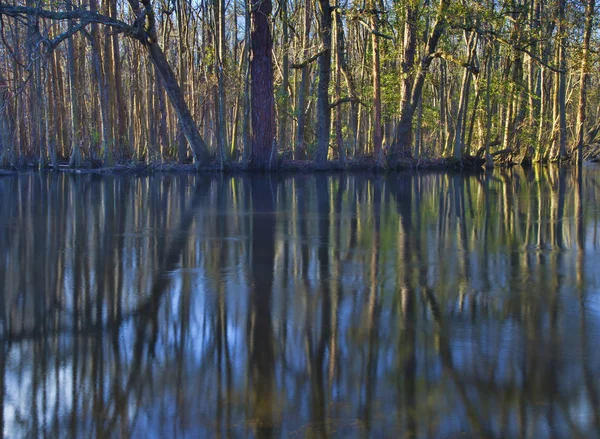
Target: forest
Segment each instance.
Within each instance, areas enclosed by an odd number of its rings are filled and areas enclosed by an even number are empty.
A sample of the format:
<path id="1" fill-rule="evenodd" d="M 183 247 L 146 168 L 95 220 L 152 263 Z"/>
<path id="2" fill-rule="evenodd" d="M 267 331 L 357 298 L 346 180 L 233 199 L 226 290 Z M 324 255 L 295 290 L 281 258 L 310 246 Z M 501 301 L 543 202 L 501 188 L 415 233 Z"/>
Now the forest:
<path id="1" fill-rule="evenodd" d="M 195 164 L 196 168 L 266 170 L 293 164 L 321 169 L 366 165 L 390 169 L 439 163 L 471 163 L 486 167 L 541 162 L 570 162 L 579 164 L 593 156 L 600 133 L 596 0 L 515 0 L 478 2 L 471 0 L 340 0 L 247 0 L 71 0 L 52 2 L 41 0 L 1 0 L 0 5 L 0 168 L 110 166 L 116 163 Z"/>

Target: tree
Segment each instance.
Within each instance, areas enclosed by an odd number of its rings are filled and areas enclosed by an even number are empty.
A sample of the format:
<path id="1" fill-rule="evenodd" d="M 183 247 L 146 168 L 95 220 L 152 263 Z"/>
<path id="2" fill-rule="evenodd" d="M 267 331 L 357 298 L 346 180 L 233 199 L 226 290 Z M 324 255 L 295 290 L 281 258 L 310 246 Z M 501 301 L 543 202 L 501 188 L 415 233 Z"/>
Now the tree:
<path id="1" fill-rule="evenodd" d="M 589 61 L 590 43 L 592 32 L 595 9 L 595 0 L 587 0 L 586 5 L 585 14 L 584 35 L 581 61 L 580 84 L 580 91 L 577 118 L 577 136 L 575 148 L 577 155 L 576 160 L 578 168 L 581 169 L 583 158 L 584 134 L 586 117 L 587 91 L 589 72 Z"/>
<path id="2" fill-rule="evenodd" d="M 555 113 L 554 142 L 551 160 L 561 161 L 566 158 L 566 62 L 566 27 L 565 18 L 566 0 L 557 0 L 557 37 L 556 60 L 559 70 L 556 74 L 555 101 L 554 107 Z"/>
<path id="3" fill-rule="evenodd" d="M 318 59 L 318 75 L 317 98 L 317 151 L 315 157 L 316 164 L 320 167 L 324 167 L 328 157 L 331 116 L 329 97 L 329 88 L 331 72 L 331 41 L 332 19 L 332 9 L 328 0 L 318 0 L 318 15 L 320 27 L 319 32 L 323 51 Z"/>
<path id="4" fill-rule="evenodd" d="M 387 157 L 388 165 L 392 168 L 397 167 L 401 159 L 412 156 L 411 152 L 413 133 L 413 118 L 422 93 L 424 83 L 430 64 L 436 56 L 436 48 L 447 24 L 447 18 L 448 0 L 439 0 L 436 20 L 428 39 L 424 55 L 417 64 L 415 57 L 417 46 L 417 7 L 410 1 L 405 6 L 405 15 L 403 61 L 402 72 L 403 77 L 402 84 L 402 92 L 399 121 L 395 130 L 393 141 Z M 413 78 L 413 71 L 416 71 Z"/>
<path id="5" fill-rule="evenodd" d="M 380 73 L 380 58 L 378 28 L 378 18 L 374 0 L 371 0 L 370 8 L 372 9 L 370 18 L 372 47 L 372 63 L 373 99 L 373 150 L 374 158 L 377 164 L 383 165 L 382 135 L 381 114 L 381 96 Z"/>
<path id="6" fill-rule="evenodd" d="M 210 157 L 207 147 L 196 126 L 174 73 L 163 51 L 160 47 L 157 40 L 155 17 L 150 0 L 131 0 L 129 1 L 136 18 L 132 25 L 118 19 L 106 16 L 97 12 L 83 9 L 73 9 L 72 4 L 67 2 L 67 11 L 56 11 L 45 9 L 0 4 L 0 16 L 23 17 L 33 14 L 41 18 L 53 20 L 66 21 L 68 26 L 67 32 L 61 34 L 51 41 L 45 42 L 50 51 L 63 41 L 67 39 L 69 64 L 71 113 L 72 124 L 71 129 L 73 149 L 71 164 L 77 167 L 80 163 L 79 137 L 80 133 L 79 118 L 79 108 L 76 96 L 77 80 L 73 36 L 90 24 L 97 23 L 112 27 L 114 31 L 124 33 L 140 42 L 147 51 L 149 57 L 161 78 L 166 92 L 177 115 L 183 131 L 199 165 L 206 164 Z"/>
<path id="7" fill-rule="evenodd" d="M 298 96 L 297 113 L 297 126 L 294 156 L 298 161 L 306 158 L 305 136 L 306 126 L 306 106 L 309 83 L 309 78 L 310 72 L 308 62 L 303 62 L 299 67 L 301 70 L 301 77 L 297 92 Z M 311 0 L 305 0 L 304 7 L 302 37 L 301 45 L 302 49 L 302 55 L 306 60 L 309 54 L 309 50 L 311 23 Z"/>
<path id="8" fill-rule="evenodd" d="M 252 149 L 250 163 L 252 168 L 262 170 L 270 170 L 276 162 L 277 154 L 275 140 L 276 129 L 275 116 L 275 103 L 273 89 L 273 70 L 272 51 L 273 41 L 269 26 L 269 19 L 272 9 L 272 4 L 270 0 L 252 0 L 251 15 L 251 57 L 250 61 L 251 81 L 252 142 Z"/>

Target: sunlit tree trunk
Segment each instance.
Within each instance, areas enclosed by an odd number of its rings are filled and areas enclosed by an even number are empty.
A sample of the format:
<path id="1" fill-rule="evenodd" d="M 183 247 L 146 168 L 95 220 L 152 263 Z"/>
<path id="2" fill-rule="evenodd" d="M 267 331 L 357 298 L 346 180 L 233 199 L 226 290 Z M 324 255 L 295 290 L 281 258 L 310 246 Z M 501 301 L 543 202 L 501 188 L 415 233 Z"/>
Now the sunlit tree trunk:
<path id="1" fill-rule="evenodd" d="M 402 88 L 402 94 L 400 110 L 400 119 L 396 128 L 393 141 L 388 156 L 389 167 L 396 168 L 403 157 L 410 157 L 413 137 L 413 119 L 418 102 L 421 97 L 423 86 L 431 63 L 434 57 L 437 46 L 446 26 L 446 19 L 448 0 L 439 0 L 436 21 L 429 36 L 424 54 L 417 64 L 415 58 L 417 39 L 416 26 L 417 12 L 410 3 L 406 5 L 406 16 L 403 65 L 402 70 L 404 78 Z M 416 69 L 414 79 L 404 76 Z"/>
<path id="2" fill-rule="evenodd" d="M 373 115 L 373 152 L 375 162 L 379 165 L 383 164 L 382 136 L 381 105 L 380 65 L 379 37 L 377 35 L 379 31 L 378 27 L 378 18 L 374 0 L 372 0 L 371 6 L 372 12 L 370 17 L 372 49 L 372 59 Z"/>
<path id="3" fill-rule="evenodd" d="M 590 43 L 592 32 L 595 9 L 595 0 L 587 0 L 585 15 L 584 36 L 581 59 L 580 89 L 577 118 L 577 136 L 575 148 L 577 156 L 576 162 L 580 172 L 583 161 L 584 133 L 585 129 L 587 96 L 587 89 L 589 73 L 589 61 Z"/>
<path id="4" fill-rule="evenodd" d="M 464 147 L 464 125 L 467 116 L 468 96 L 470 92 L 471 76 L 471 63 L 473 59 L 474 53 L 477 47 L 477 37 L 475 34 L 465 35 L 465 39 L 467 46 L 467 59 L 468 67 L 464 68 L 460 95 L 459 99 L 458 112 L 456 120 L 453 155 L 454 160 L 460 161 L 461 159 Z"/>
<path id="5" fill-rule="evenodd" d="M 557 83 L 555 91 L 556 115 L 555 120 L 559 123 L 555 127 L 555 132 L 552 156 L 552 160 L 562 161 L 566 159 L 566 85 L 566 45 L 567 41 L 565 15 L 566 4 L 565 0 L 557 0 L 557 19 L 558 23 L 557 28 L 557 41 L 556 62 L 559 68 L 559 72 L 555 74 Z"/>
<path id="6" fill-rule="evenodd" d="M 282 80 L 280 92 L 279 106 L 278 113 L 279 111 L 278 126 L 278 139 L 277 144 L 280 150 L 288 151 L 287 138 L 287 121 L 289 94 L 289 50 L 288 7 L 288 0 L 283 0 L 280 2 L 281 12 L 281 20 L 283 56 L 282 59 Z"/>
<path id="7" fill-rule="evenodd" d="M 342 117 L 342 110 L 340 101 L 341 97 L 341 56 L 342 56 L 339 38 L 340 34 L 343 32 L 341 22 L 340 24 L 341 18 L 340 13 L 336 11 L 333 13 L 334 31 L 333 35 L 335 42 L 334 46 L 335 48 L 335 98 L 337 102 L 335 109 L 335 131 L 336 145 L 338 152 L 338 158 L 341 165 L 345 168 L 347 161 L 346 148 L 343 136 Z"/>
<path id="8" fill-rule="evenodd" d="M 491 134 L 492 124 L 491 99 L 491 79 L 494 49 L 492 43 L 488 41 L 488 51 L 486 63 L 486 95 L 485 99 L 486 111 L 486 122 L 484 146 L 485 166 L 491 169 L 494 165 L 492 157 L 490 153 Z"/>

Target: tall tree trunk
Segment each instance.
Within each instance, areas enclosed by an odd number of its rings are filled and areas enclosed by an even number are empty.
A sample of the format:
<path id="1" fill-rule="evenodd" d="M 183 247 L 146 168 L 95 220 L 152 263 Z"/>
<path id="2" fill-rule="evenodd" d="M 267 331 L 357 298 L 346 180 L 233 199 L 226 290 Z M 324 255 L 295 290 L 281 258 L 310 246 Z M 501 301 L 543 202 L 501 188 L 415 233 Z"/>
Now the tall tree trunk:
<path id="1" fill-rule="evenodd" d="M 418 65 L 414 83 L 408 82 L 403 84 L 400 117 L 388 157 L 389 167 L 396 168 L 403 157 L 410 157 L 411 151 L 413 129 L 412 125 L 415 112 L 430 65 L 435 55 L 436 48 L 446 25 L 446 16 L 448 4 L 448 0 L 440 0 L 435 24 L 428 39 L 426 50 Z M 410 72 L 415 68 L 415 58 L 417 35 L 415 29 L 416 23 L 404 29 L 406 38 L 404 42 L 405 54 L 404 62 L 411 61 L 403 67 L 403 71 Z M 414 11 L 406 16 L 416 21 L 416 14 Z M 407 3 L 406 9 L 413 9 Z"/>
<path id="2" fill-rule="evenodd" d="M 346 82 L 349 97 L 354 98 L 350 105 L 350 109 L 348 117 L 348 134 L 347 138 L 350 143 L 347 147 L 346 151 L 356 152 L 356 135 L 358 111 L 359 102 L 356 98 L 356 88 L 353 76 L 348 66 L 346 54 L 346 46 L 344 30 L 344 26 L 337 26 L 337 52 L 339 57 L 341 72 Z"/>
<path id="3" fill-rule="evenodd" d="M 557 0 L 558 11 L 557 16 L 558 25 L 557 30 L 558 37 L 557 42 L 557 64 L 559 67 L 559 72 L 555 75 L 557 76 L 556 93 L 557 115 L 558 122 L 557 131 L 554 140 L 552 160 L 562 161 L 566 159 L 566 65 L 566 44 L 565 9 L 566 7 L 565 0 Z"/>
<path id="4" fill-rule="evenodd" d="M 44 135 L 43 122 L 45 118 L 42 114 L 43 106 L 39 104 L 43 94 L 42 80 L 41 75 L 41 55 L 37 47 L 40 40 L 39 27 L 39 19 L 29 14 L 26 43 L 29 60 L 27 69 L 30 76 L 28 83 L 28 107 L 30 131 L 30 145 L 32 149 L 33 158 L 38 161 L 44 162 L 43 158 L 44 154 Z M 31 0 L 27 0 L 27 6 L 33 6 L 34 4 Z"/>
<path id="5" fill-rule="evenodd" d="M 61 155 L 64 159 L 64 149 L 67 142 L 68 134 L 66 125 L 64 89 L 64 82 L 62 79 L 62 73 L 57 53 L 53 52 L 51 55 L 52 70 L 51 79 L 54 98 L 52 101 L 54 109 L 54 120 L 55 122 L 54 131 L 56 135 L 56 144 L 54 145 L 55 153 L 58 155 L 57 147 L 60 147 L 62 152 Z"/>
<path id="6" fill-rule="evenodd" d="M 159 119 L 159 126 L 158 128 L 160 140 L 160 151 L 159 160 L 162 161 L 164 160 L 166 150 L 169 145 L 168 133 L 167 120 L 167 112 L 165 99 L 164 92 L 164 88 L 160 75 L 156 71 L 157 85 L 157 90 L 158 108 L 157 108 Z"/>
<path id="7" fill-rule="evenodd" d="M 548 63 L 550 57 L 552 45 L 550 43 L 552 34 L 556 24 L 555 20 L 549 20 L 539 28 L 540 41 L 546 41 L 546 45 L 540 45 L 540 52 L 542 63 L 540 70 L 540 101 L 539 120 L 536 146 L 535 161 L 546 161 L 548 152 L 548 129 L 549 123 L 548 110 L 550 101 L 549 99 L 551 79 L 552 75 L 548 68 L 543 65 Z M 549 12 L 544 9 L 545 2 L 540 1 L 539 12 L 540 17 Z"/>
<path id="8" fill-rule="evenodd" d="M 342 26 L 340 22 L 341 18 L 340 12 L 336 11 L 333 13 L 334 27 L 334 31 L 333 36 L 335 40 L 335 98 L 338 103 L 335 108 L 335 130 L 336 144 L 338 152 L 338 157 L 340 164 L 345 168 L 347 164 L 346 148 L 343 136 L 342 117 L 342 108 L 339 102 L 341 98 L 341 58 L 342 56 L 339 37 L 343 31 L 341 28 Z"/>
<path id="9" fill-rule="evenodd" d="M 283 48 L 282 69 L 282 80 L 279 103 L 278 140 L 278 147 L 283 150 L 288 150 L 287 143 L 287 121 L 289 94 L 289 54 L 288 17 L 288 0 L 280 0 L 282 27 L 282 44 Z"/>
<path id="10" fill-rule="evenodd" d="M 204 165 L 209 161 L 210 157 L 209 151 L 196 126 L 180 88 L 174 73 L 167 61 L 163 51 L 155 41 L 151 41 L 147 45 L 148 52 L 153 63 L 163 82 L 165 90 L 178 117 L 179 123 L 199 165 Z"/>
<path id="11" fill-rule="evenodd" d="M 372 48 L 372 56 L 373 106 L 373 152 L 375 162 L 379 165 L 383 165 L 382 134 L 381 111 L 381 97 L 380 74 L 380 57 L 378 35 L 378 17 L 374 0 L 371 0 L 371 6 L 372 12 L 370 16 Z"/>
<path id="12" fill-rule="evenodd" d="M 458 113 L 456 119 L 456 123 L 453 156 L 454 160 L 460 161 L 464 147 L 464 123 L 466 119 L 468 103 L 468 96 L 470 91 L 471 73 L 470 68 L 477 45 L 477 37 L 473 32 L 470 36 L 465 34 L 465 41 L 467 45 L 467 63 L 470 65 L 464 69 L 459 102 Z"/>
<path id="13" fill-rule="evenodd" d="M 394 142 L 390 153 L 404 157 L 411 157 L 412 137 L 412 124 L 414 109 L 412 99 L 414 80 L 415 57 L 416 53 L 418 40 L 417 29 L 418 12 L 417 6 L 410 2 L 405 5 L 405 16 L 403 45 L 403 56 L 401 66 L 402 79 L 401 90 L 400 115 L 400 121 L 396 130 Z"/>
<path id="14" fill-rule="evenodd" d="M 294 156 L 296 160 L 302 160 L 306 158 L 305 140 L 306 122 L 306 108 L 307 96 L 309 88 L 309 79 L 310 69 L 308 65 L 304 65 L 301 69 L 301 78 L 298 92 L 297 111 L 297 124 L 295 148 Z M 304 59 L 308 58 L 309 53 L 310 33 L 312 16 L 311 9 L 312 0 L 305 0 L 303 24 L 302 45 L 302 55 Z"/>
<path id="15" fill-rule="evenodd" d="M 114 84 L 114 90 L 116 103 L 115 120 L 116 129 L 115 144 L 117 154 L 122 158 L 129 157 L 131 151 L 125 151 L 125 145 L 133 145 L 133 139 L 126 139 L 127 131 L 127 122 L 133 124 L 132 120 L 128 121 L 126 116 L 127 112 L 123 87 L 123 82 L 121 60 L 121 55 L 119 43 L 119 34 L 116 32 L 112 32 L 112 41 L 110 45 L 112 49 L 112 56 Z M 110 4 L 110 12 L 112 17 L 116 18 L 118 14 L 117 4 L 117 0 L 109 0 Z"/>
<path id="16" fill-rule="evenodd" d="M 226 149 L 227 141 L 226 136 L 225 105 L 225 69 L 224 71 L 225 63 L 226 50 L 225 43 L 225 4 L 224 0 L 215 0 L 215 12 L 217 15 L 216 19 L 217 27 L 217 54 L 216 58 L 217 64 L 217 71 L 218 93 L 217 105 L 218 109 L 217 114 L 217 128 L 218 132 L 217 141 L 218 153 L 220 168 L 222 171 L 226 157 Z"/>
<path id="17" fill-rule="evenodd" d="M 536 129 L 536 122 L 539 116 L 540 91 L 539 84 L 537 80 L 537 70 L 533 57 L 528 55 L 527 58 L 528 80 L 527 86 L 528 104 L 528 129 L 532 139 Z M 529 18 L 529 28 L 532 35 L 538 36 L 540 31 L 539 18 L 540 4 L 540 0 L 533 0 L 530 5 Z M 534 148 L 528 146 L 522 160 L 522 164 L 529 164 L 533 159 Z M 538 53 L 539 45 L 537 41 L 533 41 L 531 49 L 532 53 Z"/>
<path id="18" fill-rule="evenodd" d="M 328 0 L 318 0 L 318 14 L 320 26 L 319 32 L 324 51 L 318 59 L 318 78 L 319 76 L 317 91 L 317 150 L 315 158 L 318 167 L 322 167 L 326 164 L 329 148 L 329 139 L 331 120 L 330 115 L 329 90 L 331 71 L 331 39 L 332 17 L 332 9 Z"/>
<path id="19" fill-rule="evenodd" d="M 14 160 L 13 153 L 13 147 L 11 143 L 13 140 L 11 125 L 10 121 L 12 116 L 8 86 L 7 82 L 4 78 L 0 78 L 0 168 L 12 165 Z"/>
<path id="20" fill-rule="evenodd" d="M 73 167 L 81 167 L 82 156 L 80 146 L 81 139 L 80 120 L 80 114 L 79 103 L 77 95 L 78 85 L 76 70 L 75 48 L 74 43 L 74 37 L 70 37 L 67 41 L 68 77 L 69 75 L 69 97 L 71 113 L 71 144 L 72 150 L 69 162 L 69 165 Z M 72 1 L 68 0 L 66 7 L 67 11 L 73 11 L 73 6 Z M 69 32 L 73 32 L 73 21 L 69 20 L 67 26 Z"/>
<path id="21" fill-rule="evenodd" d="M 486 95 L 485 99 L 486 111 L 486 122 L 484 146 L 485 148 L 485 164 L 486 168 L 490 169 L 494 167 L 493 160 L 490 151 L 492 121 L 491 100 L 491 78 L 494 50 L 493 43 L 489 42 L 487 44 L 489 53 L 488 51 L 486 62 Z"/>
<path id="22" fill-rule="evenodd" d="M 58 165 L 57 161 L 56 146 L 56 133 L 60 131 L 60 126 L 52 122 L 58 120 L 56 113 L 56 105 L 55 96 L 53 96 L 53 81 L 50 77 L 51 73 L 51 68 L 46 70 L 46 75 L 45 79 L 46 87 L 46 92 L 43 97 L 43 105 L 46 115 L 43 127 L 45 131 L 46 145 L 46 150 L 53 170 L 57 170 Z M 1 120 L 0 121 L 0 140 L 2 135 Z M 1 167 L 2 153 L 0 150 L 0 165 Z M 0 99 L 0 108 L 2 108 L 2 103 Z M 51 57 L 49 62 L 53 63 Z M 0 112 L 0 118 L 2 117 Z"/>
<path id="23" fill-rule="evenodd" d="M 100 51 L 100 40 L 98 26 L 97 24 L 92 24 L 92 64 L 93 64 L 97 90 L 100 107 L 100 118 L 102 142 L 102 152 L 105 165 L 110 165 L 112 161 L 111 156 L 111 148 L 112 128 L 110 125 L 108 89 L 104 74 L 102 70 L 102 61 Z M 93 11 L 98 11 L 98 5 L 97 0 L 90 0 L 90 9 Z"/>
<path id="24" fill-rule="evenodd" d="M 587 0 L 585 14 L 584 37 L 582 51 L 580 82 L 580 91 L 577 118 L 577 136 L 575 148 L 577 156 L 576 161 L 579 173 L 581 176 L 581 168 L 583 161 L 583 154 L 584 138 L 586 114 L 587 86 L 589 74 L 589 51 L 595 11 L 595 0 Z"/>
<path id="25" fill-rule="evenodd" d="M 252 143 L 251 164 L 252 168 L 265 170 L 270 169 L 276 164 L 277 152 L 275 148 L 275 104 L 273 92 L 273 73 L 272 46 L 273 42 L 269 26 L 269 19 L 272 9 L 271 0 L 252 0 L 251 19 L 251 98 L 252 120 Z"/>
<path id="26" fill-rule="evenodd" d="M 145 15 L 146 21 L 145 31 L 146 37 L 142 41 L 148 52 L 150 59 L 155 67 L 162 80 L 165 90 L 176 113 L 182 130 L 194 154 L 198 166 L 204 165 L 210 160 L 210 155 L 207 147 L 198 130 L 174 73 L 157 41 L 154 12 L 151 4 L 151 0 L 141 0 L 144 7 L 144 13 L 142 13 L 138 0 L 128 0 L 137 17 L 141 17 Z"/>
<path id="27" fill-rule="evenodd" d="M 187 7 L 187 3 L 182 0 L 175 1 L 175 6 L 177 18 L 178 40 L 178 46 L 179 52 L 178 54 L 179 80 L 182 93 L 185 97 L 188 79 L 187 74 L 186 57 L 185 55 L 187 47 L 185 43 L 187 37 L 188 11 L 183 9 Z M 185 163 L 186 157 L 186 140 L 184 136 L 178 134 L 178 160 L 180 164 Z M 183 127 L 180 122 L 178 128 L 183 134 Z"/>
<path id="28" fill-rule="evenodd" d="M 244 86 L 243 109 L 243 120 L 242 135 L 243 149 L 242 164 L 244 168 L 248 168 L 252 149 L 252 143 L 250 127 L 251 123 L 251 92 L 250 83 L 251 65 L 250 61 L 251 57 L 251 51 L 250 47 L 251 41 L 251 31 L 250 4 L 250 0 L 245 0 L 244 4 L 245 6 L 245 51 L 244 55 L 245 75 Z"/>
<path id="29" fill-rule="evenodd" d="M 440 137 L 440 145 L 439 150 L 441 154 L 444 154 L 447 148 L 448 127 L 447 116 L 447 92 L 446 67 L 445 60 L 440 59 L 440 75 L 439 88 L 440 102 L 439 115 Z"/>

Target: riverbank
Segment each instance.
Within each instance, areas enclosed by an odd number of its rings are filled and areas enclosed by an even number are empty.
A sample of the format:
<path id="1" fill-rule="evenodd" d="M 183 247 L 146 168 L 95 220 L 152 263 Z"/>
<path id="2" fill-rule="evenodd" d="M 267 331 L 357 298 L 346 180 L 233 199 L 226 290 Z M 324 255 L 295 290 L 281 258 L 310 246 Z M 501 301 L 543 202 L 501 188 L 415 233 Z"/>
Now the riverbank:
<path id="1" fill-rule="evenodd" d="M 324 165 L 319 165 L 311 160 L 281 160 L 276 167 L 268 171 L 249 168 L 238 162 L 226 162 L 222 164 L 215 160 L 206 165 L 200 167 L 192 163 L 180 164 L 176 162 L 166 162 L 126 161 L 117 163 L 111 166 L 104 166 L 100 160 L 84 160 L 79 168 L 71 168 L 66 160 L 59 162 L 56 168 L 49 164 L 40 169 L 36 163 L 26 163 L 18 167 L 14 166 L 9 169 L 0 169 L 0 177 L 15 175 L 19 173 L 43 170 L 74 174 L 123 175 L 147 175 L 157 173 L 172 173 L 176 174 L 195 173 L 251 173 L 255 172 L 288 173 L 350 172 L 367 172 L 380 173 L 411 170 L 420 171 L 458 171 L 477 172 L 484 171 L 485 160 L 478 156 L 463 155 L 462 159 L 458 161 L 452 158 L 412 158 L 402 159 L 395 168 L 389 168 L 378 163 L 369 157 L 348 160 L 345 164 L 339 161 L 329 161 Z M 600 145 L 593 145 L 585 150 L 584 162 L 591 163 L 600 162 Z M 493 165 L 497 168 L 506 168 L 516 165 L 508 161 L 501 161 Z M 574 163 L 570 160 L 566 160 L 563 165 L 569 166 Z"/>
<path id="2" fill-rule="evenodd" d="M 0 169 L 0 177 L 12 175 L 23 172 L 43 170 L 74 174 L 120 175 L 124 174 L 139 175 L 158 173 L 233 173 L 256 172 L 256 170 L 249 168 L 238 162 L 225 162 L 222 167 L 218 161 L 212 161 L 207 165 L 199 167 L 192 163 L 182 164 L 171 162 L 161 162 L 131 161 L 123 162 L 110 166 L 104 166 L 98 161 L 85 160 L 81 167 L 75 168 L 70 167 L 67 162 L 59 162 L 56 168 L 50 165 L 40 168 L 36 164 L 31 163 L 9 169 Z M 372 172 L 379 173 L 391 170 L 370 158 L 348 160 L 345 164 L 338 161 L 329 161 L 324 166 L 308 160 L 284 160 L 267 172 L 276 173 L 348 172 Z M 470 156 L 465 156 L 460 162 L 450 158 L 435 158 L 403 159 L 394 170 L 398 171 L 411 170 L 465 170 L 472 171 L 483 170 L 483 160 Z"/>

